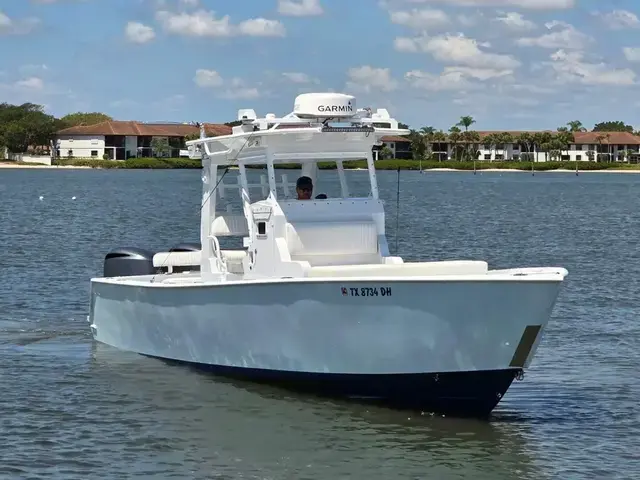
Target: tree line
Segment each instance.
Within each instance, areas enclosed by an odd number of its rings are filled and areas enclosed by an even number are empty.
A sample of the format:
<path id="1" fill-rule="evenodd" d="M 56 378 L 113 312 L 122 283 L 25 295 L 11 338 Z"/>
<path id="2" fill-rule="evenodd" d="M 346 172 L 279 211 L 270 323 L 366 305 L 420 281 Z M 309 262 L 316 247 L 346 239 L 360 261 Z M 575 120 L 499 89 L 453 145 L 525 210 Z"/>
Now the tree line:
<path id="1" fill-rule="evenodd" d="M 573 133 L 587 131 L 579 120 L 572 121 L 552 132 L 521 133 L 515 137 L 508 132 L 496 132 L 486 136 L 481 139 L 479 133 L 469 129 L 476 121 L 472 116 L 463 116 L 458 123 L 445 132 L 429 126 L 418 130 L 412 129 L 409 137 L 414 158 L 433 158 L 433 145 L 440 143 L 453 144 L 453 157 L 458 160 L 478 159 L 479 152 L 473 146 L 484 145 L 489 151 L 504 152 L 505 145 L 516 143 L 522 145 L 524 152 L 520 158 L 524 160 L 535 152 L 544 152 L 553 158 L 560 155 L 562 151 L 567 150 L 574 139 Z M 31 103 L 16 105 L 0 102 L 0 153 L 6 149 L 14 153 L 25 153 L 32 148 L 36 152 L 49 149 L 57 131 L 74 126 L 87 125 L 113 120 L 109 115 L 98 112 L 77 112 L 68 114 L 60 118 L 47 114 L 43 106 Z M 633 131 L 633 127 L 621 121 L 607 121 L 596 124 L 591 131 L 603 133 L 596 138 L 598 143 L 603 144 L 611 132 L 627 132 L 639 134 Z M 228 122 L 227 125 L 233 126 L 241 122 Z M 400 128 L 408 128 L 407 124 L 400 124 Z M 594 152 L 586 152 L 587 156 Z"/>
<path id="2" fill-rule="evenodd" d="M 524 132 L 515 135 L 509 132 L 493 132 L 481 137 L 478 131 L 469 130 L 476 121 L 472 116 L 464 116 L 446 132 L 427 126 L 420 129 L 411 129 L 408 138 L 411 143 L 411 150 L 414 159 L 442 160 L 440 153 L 446 152 L 447 145 L 451 146 L 453 160 L 471 161 L 479 159 L 480 153 L 476 146 L 481 145 L 492 154 L 495 150 L 496 160 L 506 156 L 506 146 L 510 144 L 520 145 L 519 161 L 533 161 L 535 153 L 544 153 L 547 160 L 560 160 L 564 152 L 569 150 L 571 144 L 575 142 L 574 133 L 588 131 L 579 120 L 570 121 L 564 126 L 558 127 L 556 131 Z M 596 143 L 600 145 L 599 152 L 611 161 L 611 153 L 608 141 L 612 132 L 628 132 L 640 136 L 640 132 L 634 132 L 633 127 L 621 121 L 607 121 L 596 124 L 590 132 L 601 132 L 595 138 Z M 593 161 L 596 153 L 590 150 L 584 152 L 589 161 Z M 607 145 L 607 153 L 603 152 L 602 145 Z M 627 156 L 630 152 L 622 152 L 622 156 Z"/>
<path id="3" fill-rule="evenodd" d="M 90 125 L 113 119 L 109 115 L 97 112 L 85 113 L 81 112 L 71 113 L 60 118 L 47 114 L 43 106 L 31 103 L 26 103 L 19 105 L 14 105 L 7 103 L 0 103 L 0 151 L 6 149 L 14 153 L 25 153 L 30 149 L 36 151 L 49 149 L 57 131 L 66 128 L 79 125 Z"/>
<path id="4" fill-rule="evenodd" d="M 71 113 L 59 118 L 46 113 L 42 105 L 27 103 L 16 105 L 6 103 L 0 103 L 0 156 L 6 148 L 11 153 L 23 153 L 32 152 L 37 154 L 50 150 L 56 134 L 59 130 L 75 126 L 86 126 L 113 120 L 111 116 L 98 112 L 79 112 Z M 233 126 L 242 122 L 229 122 L 225 125 Z M 195 133 L 192 138 L 196 138 L 200 135 Z"/>

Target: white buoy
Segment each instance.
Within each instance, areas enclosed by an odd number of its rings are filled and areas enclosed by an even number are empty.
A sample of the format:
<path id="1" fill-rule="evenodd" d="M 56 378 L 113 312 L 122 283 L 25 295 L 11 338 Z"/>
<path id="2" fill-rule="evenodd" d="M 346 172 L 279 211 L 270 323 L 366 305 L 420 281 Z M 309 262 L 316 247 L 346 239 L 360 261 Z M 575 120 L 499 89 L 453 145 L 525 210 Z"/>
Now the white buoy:
<path id="1" fill-rule="evenodd" d="M 75 200 L 76 198 L 76 196 L 74 196 L 70 199 Z"/>
<path id="2" fill-rule="evenodd" d="M 40 197 L 39 195 L 39 200 L 42 201 L 44 197 L 41 195 Z"/>

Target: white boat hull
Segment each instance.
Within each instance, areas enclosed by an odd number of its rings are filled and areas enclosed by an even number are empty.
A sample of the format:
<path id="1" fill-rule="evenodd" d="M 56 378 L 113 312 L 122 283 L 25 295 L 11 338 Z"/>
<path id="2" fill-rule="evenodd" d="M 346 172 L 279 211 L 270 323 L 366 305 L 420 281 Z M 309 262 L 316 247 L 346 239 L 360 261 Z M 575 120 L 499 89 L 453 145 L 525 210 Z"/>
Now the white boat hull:
<path id="1" fill-rule="evenodd" d="M 275 383 L 333 395 L 374 399 L 393 405 L 463 414 L 482 415 L 490 413 L 510 386 L 514 377 L 530 364 L 561 287 L 561 280 L 425 280 L 397 280 L 314 279 L 191 285 L 170 285 L 149 282 L 149 277 L 134 278 L 108 278 L 92 280 L 90 324 L 95 339 L 118 348 L 168 360 L 183 362 L 222 374 Z"/>

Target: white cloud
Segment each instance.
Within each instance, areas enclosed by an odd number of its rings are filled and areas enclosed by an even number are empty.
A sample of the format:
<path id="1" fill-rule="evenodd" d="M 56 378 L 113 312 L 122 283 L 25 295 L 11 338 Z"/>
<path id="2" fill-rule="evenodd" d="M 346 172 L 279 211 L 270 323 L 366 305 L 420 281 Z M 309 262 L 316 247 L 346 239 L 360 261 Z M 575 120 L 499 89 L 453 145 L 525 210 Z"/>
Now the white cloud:
<path id="1" fill-rule="evenodd" d="M 405 78 L 412 87 L 416 88 L 434 91 L 464 91 L 479 88 L 482 82 L 492 79 L 503 79 L 512 78 L 513 71 L 508 69 L 478 68 L 455 66 L 444 67 L 444 71 L 437 75 L 417 70 L 413 70 L 405 74 Z"/>
<path id="2" fill-rule="evenodd" d="M 413 38 L 395 38 L 395 48 L 400 51 L 411 52 L 423 52 L 431 54 L 435 59 L 444 63 L 453 64 L 476 68 L 488 68 L 513 70 L 519 66 L 520 62 L 511 55 L 492 53 L 481 50 L 480 46 L 484 48 L 491 46 L 487 43 L 479 43 L 474 39 L 466 37 L 461 34 L 456 35 L 448 34 L 447 35 L 430 37 L 426 36 Z"/>
<path id="3" fill-rule="evenodd" d="M 134 43 L 143 44 L 149 42 L 155 38 L 155 32 L 152 28 L 141 23 L 135 22 L 128 22 L 125 28 L 125 36 L 128 41 Z"/>
<path id="4" fill-rule="evenodd" d="M 523 92 L 541 95 L 544 94 L 552 94 L 556 92 L 556 90 L 547 86 L 543 86 L 532 84 L 513 83 L 508 85 L 508 89 L 518 93 Z"/>
<path id="5" fill-rule="evenodd" d="M 238 25 L 238 31 L 241 35 L 261 37 L 283 37 L 286 35 L 286 31 L 283 25 L 279 21 L 260 18 L 256 18 L 243 21 Z"/>
<path id="6" fill-rule="evenodd" d="M 536 28 L 536 24 L 530 20 L 526 20 L 522 14 L 515 12 L 509 12 L 501 16 L 496 18 L 495 21 L 501 23 L 509 29 L 513 31 L 520 31 L 532 30 Z"/>
<path id="7" fill-rule="evenodd" d="M 218 72 L 214 70 L 198 69 L 194 78 L 194 81 L 198 86 L 203 88 L 212 87 L 214 88 L 222 86 L 224 82 L 222 78 Z"/>
<path id="8" fill-rule="evenodd" d="M 420 51 L 420 46 L 418 40 L 413 38 L 403 37 L 396 37 L 394 40 L 394 47 L 396 51 L 402 52 L 415 53 Z"/>
<path id="9" fill-rule="evenodd" d="M 180 2 L 183 6 L 190 7 L 194 7 L 198 6 L 199 2 L 199 0 L 180 0 Z"/>
<path id="10" fill-rule="evenodd" d="M 186 13 L 172 13 L 168 11 L 161 10 L 156 13 L 156 18 L 161 24 L 165 31 L 175 34 L 193 36 L 227 37 L 232 35 L 233 28 L 230 22 L 230 17 L 227 15 L 216 19 L 215 12 L 200 10 L 192 14 Z"/>
<path id="11" fill-rule="evenodd" d="M 290 16 L 315 16 L 324 14 L 319 0 L 278 0 L 278 11 L 281 15 Z"/>
<path id="12" fill-rule="evenodd" d="M 444 4 L 452 6 L 479 7 L 516 7 L 525 9 L 544 10 L 567 9 L 574 7 L 577 0 L 408 0 L 412 3 L 429 3 Z"/>
<path id="13" fill-rule="evenodd" d="M 7 34 L 19 35 L 31 33 L 40 23 L 39 19 L 32 17 L 16 20 L 14 20 L 0 10 L 0 35 Z"/>
<path id="14" fill-rule="evenodd" d="M 589 44 L 593 42 L 593 38 L 579 31 L 572 25 L 564 22 L 556 21 L 545 23 L 545 27 L 551 32 L 537 37 L 526 37 L 518 39 L 516 43 L 521 46 L 535 46 L 543 48 L 556 49 L 573 49 L 580 50 L 586 48 Z"/>
<path id="15" fill-rule="evenodd" d="M 407 11 L 396 11 L 390 12 L 390 16 L 391 22 L 400 25 L 406 26 L 413 29 L 420 30 L 431 28 L 443 27 L 451 22 L 447 14 L 441 10 L 431 9 L 415 9 Z"/>
<path id="16" fill-rule="evenodd" d="M 445 67 L 444 73 L 449 73 L 458 72 L 465 76 L 482 81 L 493 79 L 510 77 L 514 72 L 510 69 L 481 68 L 474 68 L 457 66 L 455 67 Z"/>
<path id="17" fill-rule="evenodd" d="M 636 75 L 634 71 L 628 68 L 622 69 L 617 69 L 603 63 L 591 63 L 586 61 L 582 52 L 568 52 L 562 49 L 557 51 L 550 56 L 551 61 L 546 64 L 550 66 L 556 77 L 561 83 L 579 83 L 589 85 L 614 85 L 618 86 L 631 85 L 636 83 Z"/>
<path id="18" fill-rule="evenodd" d="M 260 91 L 255 87 L 248 86 L 245 81 L 239 78 L 235 78 L 225 81 L 221 75 L 216 70 L 198 69 L 193 79 L 196 84 L 202 88 L 209 88 L 215 90 L 219 97 L 231 99 L 248 99 L 260 97 Z"/>
<path id="19" fill-rule="evenodd" d="M 636 28 L 640 28 L 640 20 L 636 14 L 625 10 L 613 10 L 612 12 L 604 13 L 596 13 L 596 15 L 601 17 L 604 22 L 609 28 L 614 29 Z"/>
<path id="20" fill-rule="evenodd" d="M 17 81 L 15 84 L 16 87 L 21 89 L 36 90 L 44 90 L 44 82 L 41 78 L 37 77 L 30 77 L 25 79 Z"/>
<path id="21" fill-rule="evenodd" d="M 259 97 L 260 93 L 258 89 L 254 87 L 247 86 L 243 80 L 239 78 L 232 78 L 229 83 L 229 87 L 225 89 L 221 92 L 221 97 L 229 99 L 254 99 Z"/>
<path id="22" fill-rule="evenodd" d="M 372 91 L 377 91 L 390 92 L 398 88 L 398 82 L 392 78 L 391 73 L 389 68 L 379 68 L 366 65 L 357 67 L 350 68 L 347 73 L 348 80 L 347 83 L 347 88 L 351 90 L 360 90 L 368 93 Z"/>
<path id="23" fill-rule="evenodd" d="M 166 32 L 179 35 L 199 37 L 229 37 L 237 35 L 269 37 L 276 36 L 284 36 L 286 32 L 284 26 L 278 21 L 261 18 L 250 19 L 243 21 L 238 25 L 232 25 L 229 15 L 217 18 L 214 11 L 199 10 L 192 13 L 183 12 L 177 13 L 161 10 L 156 13 L 156 17 Z"/>
<path id="24" fill-rule="evenodd" d="M 414 88 L 432 91 L 451 91 L 468 90 L 475 87 L 462 72 L 456 71 L 452 71 L 444 72 L 439 75 L 436 75 L 416 70 L 405 73 L 405 79 Z"/>
<path id="25" fill-rule="evenodd" d="M 296 72 L 285 72 L 281 75 L 288 80 L 293 83 L 300 84 L 317 83 L 317 80 L 312 78 L 308 75 L 304 73 Z"/>
<path id="26" fill-rule="evenodd" d="M 623 52 L 627 60 L 631 62 L 640 62 L 640 47 L 623 47 Z"/>

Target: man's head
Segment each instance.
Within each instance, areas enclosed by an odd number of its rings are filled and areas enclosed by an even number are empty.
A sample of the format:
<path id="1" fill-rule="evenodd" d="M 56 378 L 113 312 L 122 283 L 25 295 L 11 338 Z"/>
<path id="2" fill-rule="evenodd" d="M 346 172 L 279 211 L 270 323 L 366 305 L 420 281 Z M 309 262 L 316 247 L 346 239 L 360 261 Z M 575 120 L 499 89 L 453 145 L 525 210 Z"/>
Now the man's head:
<path id="1" fill-rule="evenodd" d="M 311 198 L 313 189 L 313 184 L 311 179 L 307 176 L 302 176 L 298 178 L 296 185 L 296 189 L 298 200 L 307 200 Z"/>

